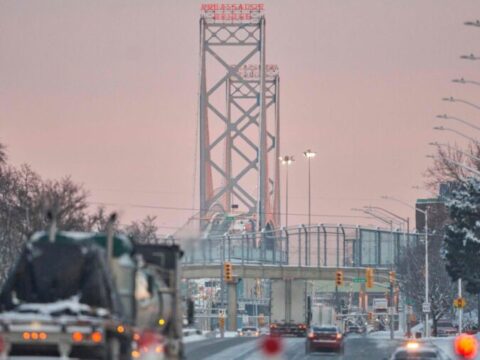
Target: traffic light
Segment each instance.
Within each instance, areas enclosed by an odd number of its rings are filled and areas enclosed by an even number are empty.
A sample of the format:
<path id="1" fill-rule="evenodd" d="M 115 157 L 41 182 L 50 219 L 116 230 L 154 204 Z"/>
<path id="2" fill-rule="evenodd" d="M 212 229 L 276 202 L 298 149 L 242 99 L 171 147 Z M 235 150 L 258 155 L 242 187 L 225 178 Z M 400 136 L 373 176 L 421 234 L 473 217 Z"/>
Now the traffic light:
<path id="1" fill-rule="evenodd" d="M 368 312 L 367 318 L 369 319 L 367 320 L 372 320 L 373 318 L 373 313 L 372 312 Z"/>
<path id="2" fill-rule="evenodd" d="M 258 325 L 261 327 L 265 325 L 265 318 L 263 313 L 260 313 L 258 316 Z"/>
<path id="3" fill-rule="evenodd" d="M 366 287 L 369 288 L 373 288 L 374 282 L 374 269 L 372 268 L 366 268 Z"/>
<path id="4" fill-rule="evenodd" d="M 338 271 L 337 270 L 336 275 L 335 281 L 337 286 L 343 286 L 343 271 Z"/>
<path id="5" fill-rule="evenodd" d="M 229 262 L 225 262 L 224 265 L 224 280 L 227 282 L 232 282 L 233 280 L 233 273 L 232 264 Z"/>
<path id="6" fill-rule="evenodd" d="M 395 275 L 396 277 L 395 271 L 390 271 L 389 274 L 389 280 L 391 285 L 394 285 L 395 283 Z"/>

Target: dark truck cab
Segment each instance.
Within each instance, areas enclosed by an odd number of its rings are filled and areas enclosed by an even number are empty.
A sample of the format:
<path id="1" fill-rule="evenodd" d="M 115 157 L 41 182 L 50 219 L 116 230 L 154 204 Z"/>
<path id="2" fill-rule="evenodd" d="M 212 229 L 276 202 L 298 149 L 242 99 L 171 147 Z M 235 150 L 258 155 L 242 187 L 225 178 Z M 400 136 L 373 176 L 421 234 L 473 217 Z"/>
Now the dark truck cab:
<path id="1" fill-rule="evenodd" d="M 107 235 L 94 233 L 57 232 L 54 237 L 45 232 L 35 234 L 25 245 L 0 292 L 0 359 L 12 356 L 55 356 L 85 359 L 119 360 L 142 357 L 142 349 L 149 349 L 145 346 L 138 348 L 136 340 L 141 340 L 145 331 L 149 334 L 149 339 L 156 339 L 155 350 L 161 350 L 158 359 L 166 358 L 173 359 L 181 357 L 181 334 L 174 305 L 177 283 L 170 281 L 177 268 L 168 269 L 164 268 L 165 251 L 171 250 L 178 255 L 181 251 L 174 245 L 149 245 L 148 253 L 163 253 L 162 257 L 145 260 L 142 255 L 145 247 L 133 244 L 129 238 L 119 235 L 112 236 L 112 257 L 106 257 Z"/>

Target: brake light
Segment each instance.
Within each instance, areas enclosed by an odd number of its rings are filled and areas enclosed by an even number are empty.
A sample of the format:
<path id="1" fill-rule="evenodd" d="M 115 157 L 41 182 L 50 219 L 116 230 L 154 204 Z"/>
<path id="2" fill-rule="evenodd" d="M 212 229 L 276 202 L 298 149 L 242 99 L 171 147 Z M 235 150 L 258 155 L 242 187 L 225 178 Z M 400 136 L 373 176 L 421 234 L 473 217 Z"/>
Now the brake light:
<path id="1" fill-rule="evenodd" d="M 272 324 L 271 323 L 270 328 L 275 328 L 278 326 L 276 324 Z"/>
<path id="2" fill-rule="evenodd" d="M 4 350 L 5 346 L 4 340 L 2 336 L 0 336 L 0 352 L 1 354 Z"/>
<path id="3" fill-rule="evenodd" d="M 472 359 L 476 357 L 478 350 L 478 344 L 476 338 L 473 336 L 465 334 L 460 334 L 455 340 L 454 346 L 456 354 L 462 356 L 467 359 Z"/>
<path id="4" fill-rule="evenodd" d="M 309 338 L 311 339 L 314 338 L 314 333 L 313 332 L 309 332 L 308 337 Z"/>
<path id="5" fill-rule="evenodd" d="M 342 334 L 341 333 L 337 333 L 336 336 L 337 339 L 341 339 L 342 338 Z"/>

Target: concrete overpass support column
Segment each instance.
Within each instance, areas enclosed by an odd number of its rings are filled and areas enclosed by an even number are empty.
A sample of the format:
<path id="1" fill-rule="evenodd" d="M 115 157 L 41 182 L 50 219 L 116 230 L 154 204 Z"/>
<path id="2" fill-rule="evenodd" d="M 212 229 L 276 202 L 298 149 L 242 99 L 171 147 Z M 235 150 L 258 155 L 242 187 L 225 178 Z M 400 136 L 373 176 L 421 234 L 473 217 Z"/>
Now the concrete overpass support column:
<path id="1" fill-rule="evenodd" d="M 292 312 L 291 314 L 292 306 L 292 280 L 290 279 L 286 279 L 285 281 L 284 279 L 285 289 L 285 322 L 289 323 L 292 319 Z"/>
<path id="2" fill-rule="evenodd" d="M 232 282 L 227 284 L 228 299 L 227 318 L 227 327 L 228 331 L 237 331 L 237 302 L 238 304 L 237 297 L 237 282 Z"/>

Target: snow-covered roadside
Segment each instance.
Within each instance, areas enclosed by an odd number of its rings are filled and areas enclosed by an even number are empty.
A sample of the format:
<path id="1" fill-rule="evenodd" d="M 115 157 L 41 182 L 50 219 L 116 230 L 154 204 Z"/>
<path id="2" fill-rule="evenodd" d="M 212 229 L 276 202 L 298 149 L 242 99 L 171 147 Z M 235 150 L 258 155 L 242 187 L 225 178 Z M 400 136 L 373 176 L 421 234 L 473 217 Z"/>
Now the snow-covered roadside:
<path id="1" fill-rule="evenodd" d="M 375 331 L 368 333 L 367 337 L 378 339 L 390 339 L 390 331 L 386 330 L 388 331 Z M 404 339 L 404 332 L 400 330 L 398 330 L 394 332 L 394 339 Z"/>
<path id="2" fill-rule="evenodd" d="M 456 359 L 455 353 L 454 350 L 454 345 L 453 347 L 455 337 L 447 337 L 439 338 L 431 337 L 433 338 L 429 338 L 426 340 L 435 346 L 442 351 L 444 355 L 448 356 L 448 358 L 452 359 Z"/>
<path id="3" fill-rule="evenodd" d="M 194 335 L 190 335 L 183 338 L 183 342 L 186 343 L 191 343 L 193 342 L 205 340 L 209 338 L 205 335 L 193 334 Z"/>

